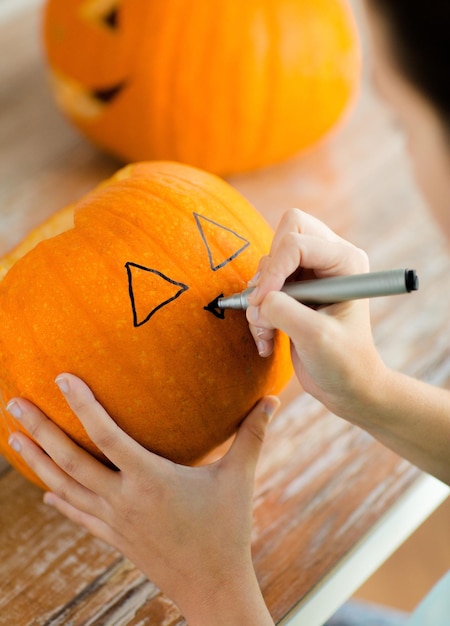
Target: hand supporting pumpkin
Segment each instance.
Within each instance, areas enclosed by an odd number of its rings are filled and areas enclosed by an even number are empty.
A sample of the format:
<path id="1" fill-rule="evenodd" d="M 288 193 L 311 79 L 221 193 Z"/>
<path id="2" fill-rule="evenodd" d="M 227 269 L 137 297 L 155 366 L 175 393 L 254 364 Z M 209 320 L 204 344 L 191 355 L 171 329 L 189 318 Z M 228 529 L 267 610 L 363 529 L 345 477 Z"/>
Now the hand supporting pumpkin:
<path id="1" fill-rule="evenodd" d="M 146 450 L 121 430 L 95 399 L 88 387 L 75 376 L 64 374 L 57 381 L 69 404 L 85 427 L 90 437 L 120 471 L 112 471 L 76 445 L 34 405 L 23 399 L 13 399 L 8 406 L 10 411 L 23 425 L 39 445 L 20 431 L 12 434 L 10 443 L 52 491 L 45 494 L 45 501 L 101 539 L 113 545 L 132 561 L 175 602 L 192 625 L 210 625 L 212 617 L 216 626 L 234 624 L 262 626 L 273 623 L 261 595 L 252 564 L 250 539 L 254 474 L 268 419 L 279 406 L 275 397 L 264 398 L 244 421 L 230 450 L 222 459 L 213 464 L 196 468 L 177 465 Z"/>
<path id="2" fill-rule="evenodd" d="M 271 352 L 274 329 L 283 330 L 291 338 L 291 353 L 296 374 L 303 388 L 335 413 L 366 429 L 386 445 L 426 471 L 450 484 L 450 467 L 446 442 L 450 440 L 449 393 L 445 390 L 436 388 L 389 369 L 382 361 L 374 345 L 370 322 L 368 301 L 364 300 L 335 304 L 316 311 L 294 300 L 279 290 L 289 277 L 302 278 L 334 276 L 368 271 L 368 260 L 364 252 L 339 237 L 320 221 L 294 208 L 285 213 L 275 234 L 269 255 L 261 260 L 257 277 L 251 282 L 256 288 L 249 300 L 251 305 L 247 310 L 247 317 L 260 354 L 267 357 Z"/>

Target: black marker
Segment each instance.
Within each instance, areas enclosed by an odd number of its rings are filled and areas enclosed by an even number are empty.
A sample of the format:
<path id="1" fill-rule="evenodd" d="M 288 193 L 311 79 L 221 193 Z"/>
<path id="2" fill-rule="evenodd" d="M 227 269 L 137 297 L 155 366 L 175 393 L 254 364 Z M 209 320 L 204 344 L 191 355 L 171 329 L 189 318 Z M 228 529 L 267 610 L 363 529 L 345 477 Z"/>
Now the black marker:
<path id="1" fill-rule="evenodd" d="M 286 283 L 281 290 L 300 302 L 312 306 L 319 306 L 352 300 L 400 294 L 418 290 L 419 284 L 418 278 L 415 270 L 403 269 L 392 270 L 303 281 L 298 282 Z M 217 302 L 218 309 L 248 309 L 248 297 L 254 289 L 250 288 L 227 297 L 218 297 Z"/>

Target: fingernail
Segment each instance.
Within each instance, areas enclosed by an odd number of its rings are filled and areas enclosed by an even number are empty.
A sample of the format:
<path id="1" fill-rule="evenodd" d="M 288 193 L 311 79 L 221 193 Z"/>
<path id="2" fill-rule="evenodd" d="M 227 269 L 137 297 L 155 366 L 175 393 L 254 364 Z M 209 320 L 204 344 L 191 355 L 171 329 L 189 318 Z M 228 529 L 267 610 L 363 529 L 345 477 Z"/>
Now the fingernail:
<path id="1" fill-rule="evenodd" d="M 247 286 L 250 288 L 251 287 L 255 287 L 257 284 L 261 275 L 261 272 L 257 272 L 248 282 Z"/>
<path id="2" fill-rule="evenodd" d="M 270 420 L 271 419 L 279 408 L 280 403 L 279 399 L 274 397 L 274 398 L 266 400 L 264 410 L 264 411 Z"/>
<path id="3" fill-rule="evenodd" d="M 50 506 L 54 506 L 55 502 L 54 495 L 50 492 L 46 492 L 44 495 L 43 499 L 44 503 Z"/>
<path id="4" fill-rule="evenodd" d="M 14 418 L 19 419 L 22 417 L 22 410 L 18 403 L 14 400 L 13 400 L 8 403 L 6 407 L 8 411 Z"/>
<path id="5" fill-rule="evenodd" d="M 61 392 L 65 394 L 69 392 L 69 384 L 67 378 L 63 376 L 58 376 L 55 380 L 55 382 L 61 391 Z"/>
<path id="6" fill-rule="evenodd" d="M 21 450 L 21 445 L 18 439 L 13 435 L 12 434 L 9 438 L 8 442 L 11 448 L 17 452 L 20 452 Z"/>
<path id="7" fill-rule="evenodd" d="M 259 293 L 259 287 L 255 287 L 248 297 L 249 299 L 249 301 L 257 301 Z"/>
<path id="8" fill-rule="evenodd" d="M 256 344 L 258 352 L 260 356 L 264 356 L 266 352 L 266 345 L 264 341 L 257 341 Z"/>
<path id="9" fill-rule="evenodd" d="M 255 324 L 256 324 L 259 318 L 259 307 L 251 306 L 247 308 L 247 318 L 250 323 Z"/>

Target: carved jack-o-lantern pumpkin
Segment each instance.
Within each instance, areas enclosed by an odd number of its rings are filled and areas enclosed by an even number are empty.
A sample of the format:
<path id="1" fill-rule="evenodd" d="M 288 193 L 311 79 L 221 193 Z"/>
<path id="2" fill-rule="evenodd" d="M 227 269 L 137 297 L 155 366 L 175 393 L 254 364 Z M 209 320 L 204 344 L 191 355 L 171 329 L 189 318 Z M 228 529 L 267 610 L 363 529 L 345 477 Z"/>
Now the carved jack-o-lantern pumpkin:
<path id="1" fill-rule="evenodd" d="M 159 162 L 129 165 L 71 207 L 66 208 L 33 232 L 17 249 L 0 261 L 0 408 L 0 451 L 30 479 L 38 481 L 7 443 L 9 432 L 18 426 L 7 413 L 4 405 L 12 396 L 21 395 L 38 404 L 44 412 L 84 447 L 98 454 L 80 424 L 64 402 L 53 381 L 62 370 L 82 376 L 118 423 L 144 446 L 182 463 L 193 463 L 232 435 L 241 420 L 262 395 L 279 391 L 291 375 L 288 338 L 278 335 L 275 354 L 267 360 L 257 355 L 243 311 L 216 312 L 210 303 L 219 295 L 243 289 L 271 242 L 271 229 L 243 197 L 223 181 L 208 173 L 175 163 Z"/>
<path id="2" fill-rule="evenodd" d="M 45 44 L 57 100 L 64 111 L 82 132 L 100 146 L 127 161 L 147 159 L 169 159 L 188 163 L 223 175 L 248 170 L 281 160 L 310 145 L 323 136 L 338 120 L 355 91 L 360 71 L 360 50 L 354 22 L 347 0 L 48 0 L 45 15 Z"/>

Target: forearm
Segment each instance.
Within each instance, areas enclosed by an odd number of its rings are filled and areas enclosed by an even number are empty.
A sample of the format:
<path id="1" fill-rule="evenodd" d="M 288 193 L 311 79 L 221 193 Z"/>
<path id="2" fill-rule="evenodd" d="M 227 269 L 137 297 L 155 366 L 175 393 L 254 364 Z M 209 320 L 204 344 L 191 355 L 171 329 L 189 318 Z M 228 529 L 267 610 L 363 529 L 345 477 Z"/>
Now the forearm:
<path id="1" fill-rule="evenodd" d="M 450 485 L 450 392 L 427 384 L 386 368 L 380 368 L 377 376 L 358 397 L 353 406 L 338 412 L 342 416 L 364 428 L 384 444 L 425 471 Z"/>
<path id="2" fill-rule="evenodd" d="M 336 414 L 364 428 L 389 447 L 423 469 L 450 484 L 450 392 L 435 388 L 387 369 L 380 357 L 373 342 L 369 305 L 367 300 L 336 304 L 317 311 L 298 303 L 280 290 L 288 278 L 301 279 L 312 274 L 316 277 L 341 276 L 367 272 L 369 268 L 367 256 L 355 247 L 341 239 L 315 218 L 297 210 L 291 210 L 284 215 L 276 232 L 269 255 L 262 260 L 252 284 L 255 288 L 250 297 L 247 318 L 260 355 L 266 357 L 273 352 L 275 330 L 281 330 L 291 338 L 294 369 L 303 388 Z"/>

